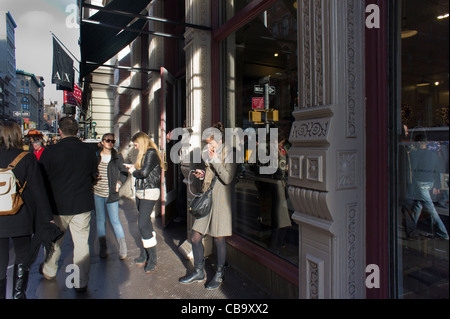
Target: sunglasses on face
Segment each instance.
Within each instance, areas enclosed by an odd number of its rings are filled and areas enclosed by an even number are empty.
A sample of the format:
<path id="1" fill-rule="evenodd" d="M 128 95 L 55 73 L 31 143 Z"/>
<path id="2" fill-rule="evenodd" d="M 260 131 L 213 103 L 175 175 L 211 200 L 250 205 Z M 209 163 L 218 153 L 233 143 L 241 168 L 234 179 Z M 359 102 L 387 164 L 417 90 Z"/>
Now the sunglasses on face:
<path id="1" fill-rule="evenodd" d="M 114 139 L 104 139 L 106 140 L 102 140 L 105 141 L 107 143 L 114 143 L 117 141 Z"/>

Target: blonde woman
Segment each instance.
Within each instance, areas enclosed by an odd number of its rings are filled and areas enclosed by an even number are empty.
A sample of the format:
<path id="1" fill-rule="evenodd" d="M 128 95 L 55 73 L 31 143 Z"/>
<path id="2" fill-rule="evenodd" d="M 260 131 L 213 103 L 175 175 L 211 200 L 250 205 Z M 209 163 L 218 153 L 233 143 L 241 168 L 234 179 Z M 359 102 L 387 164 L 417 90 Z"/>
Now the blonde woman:
<path id="1" fill-rule="evenodd" d="M 136 200 L 136 204 L 138 211 L 138 226 L 140 230 L 144 249 L 141 253 L 139 257 L 135 259 L 135 264 L 140 265 L 144 265 L 144 270 L 147 274 L 156 269 L 156 263 L 157 259 L 156 252 L 156 246 L 157 242 L 150 215 L 156 202 L 160 197 L 161 167 L 162 159 L 161 155 L 152 139 L 146 134 L 142 132 L 138 132 L 132 138 L 133 146 L 139 151 L 135 165 L 126 165 L 129 171 L 136 179 L 135 184 Z"/>

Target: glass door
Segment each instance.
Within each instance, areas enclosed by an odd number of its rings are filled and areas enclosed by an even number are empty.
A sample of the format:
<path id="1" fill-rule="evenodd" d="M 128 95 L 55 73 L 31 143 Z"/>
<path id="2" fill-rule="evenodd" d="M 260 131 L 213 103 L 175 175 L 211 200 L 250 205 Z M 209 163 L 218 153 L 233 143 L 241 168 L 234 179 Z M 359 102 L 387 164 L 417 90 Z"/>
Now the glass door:
<path id="1" fill-rule="evenodd" d="M 449 121 L 448 117 L 449 103 L 449 27 L 448 23 L 449 1 L 431 1 L 409 0 L 402 1 L 399 13 L 401 21 L 401 54 L 399 54 L 401 66 L 401 87 L 399 91 L 401 104 L 395 106 L 398 115 L 397 128 L 397 198 L 395 239 L 396 244 L 397 294 L 399 298 L 449 298 L 449 243 L 448 239 L 449 217 Z"/>

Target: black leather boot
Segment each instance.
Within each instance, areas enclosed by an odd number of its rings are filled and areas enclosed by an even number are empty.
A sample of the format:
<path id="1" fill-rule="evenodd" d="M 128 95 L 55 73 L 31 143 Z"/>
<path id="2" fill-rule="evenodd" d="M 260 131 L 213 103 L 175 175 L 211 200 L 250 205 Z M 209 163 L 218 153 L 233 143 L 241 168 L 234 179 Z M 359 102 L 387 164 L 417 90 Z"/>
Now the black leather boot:
<path id="1" fill-rule="evenodd" d="M 147 261 L 148 257 L 147 251 L 144 247 L 144 249 L 141 249 L 141 251 L 140 256 L 134 259 L 135 264 L 141 266 L 145 265 Z"/>
<path id="2" fill-rule="evenodd" d="M 29 273 L 29 268 L 27 265 L 23 264 L 15 264 L 14 267 L 13 288 L 13 296 L 12 294 L 13 299 L 26 299 L 26 291 L 28 283 Z"/>
<path id="3" fill-rule="evenodd" d="M 149 248 L 145 248 L 145 249 L 147 252 L 148 257 L 147 262 L 144 268 L 145 273 L 149 273 L 155 270 L 156 270 L 157 257 L 156 252 L 156 246 Z"/>
<path id="4" fill-rule="evenodd" d="M 216 273 L 212 280 L 209 283 L 206 288 L 206 289 L 210 290 L 214 290 L 219 288 L 224 280 L 224 273 L 225 267 L 219 265 L 217 268 Z"/>
<path id="5" fill-rule="evenodd" d="M 179 279 L 180 284 L 190 284 L 196 282 L 202 282 L 206 280 L 206 273 L 204 267 L 204 259 L 200 264 L 195 266 L 194 271 L 194 273 L 190 275 L 187 275 Z"/>
<path id="6" fill-rule="evenodd" d="M 2 299 L 6 299 L 6 277 L 5 279 L 1 279 L 0 282 L 0 300 Z"/>

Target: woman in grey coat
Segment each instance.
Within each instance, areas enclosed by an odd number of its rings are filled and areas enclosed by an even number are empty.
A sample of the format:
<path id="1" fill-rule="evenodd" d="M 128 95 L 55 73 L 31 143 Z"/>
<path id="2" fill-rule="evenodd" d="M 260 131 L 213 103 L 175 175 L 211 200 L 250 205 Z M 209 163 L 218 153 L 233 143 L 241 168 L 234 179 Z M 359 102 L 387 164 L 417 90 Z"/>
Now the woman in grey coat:
<path id="1" fill-rule="evenodd" d="M 223 281 L 224 277 L 224 269 L 226 257 L 226 242 L 225 238 L 232 235 L 232 204 L 231 199 L 233 192 L 234 182 L 237 166 L 234 162 L 234 157 L 233 150 L 224 146 L 224 129 L 222 123 L 217 123 L 213 128 L 220 132 L 219 137 L 211 135 L 206 139 L 208 154 L 206 161 L 206 171 L 198 170 L 193 174 L 199 179 L 203 179 L 202 191 L 206 191 L 210 186 L 213 178 L 218 176 L 213 188 L 213 206 L 211 212 L 208 216 L 195 220 L 192 230 L 191 242 L 194 258 L 194 265 L 195 269 L 193 274 L 180 278 L 179 282 L 183 284 L 190 284 L 194 282 L 202 282 L 206 280 L 206 273 L 204 269 L 204 248 L 202 242 L 205 235 L 213 236 L 217 251 L 217 269 L 214 277 L 206 288 L 211 290 L 219 288 Z"/>

